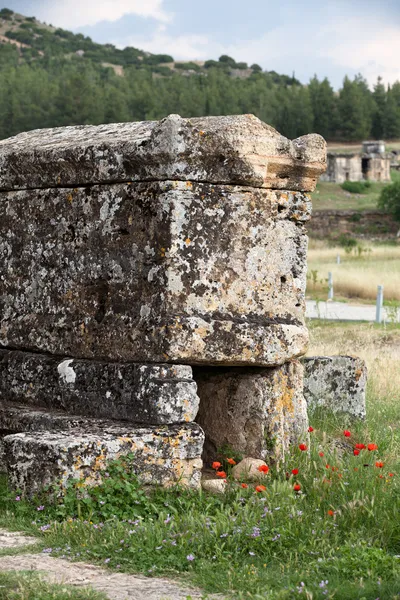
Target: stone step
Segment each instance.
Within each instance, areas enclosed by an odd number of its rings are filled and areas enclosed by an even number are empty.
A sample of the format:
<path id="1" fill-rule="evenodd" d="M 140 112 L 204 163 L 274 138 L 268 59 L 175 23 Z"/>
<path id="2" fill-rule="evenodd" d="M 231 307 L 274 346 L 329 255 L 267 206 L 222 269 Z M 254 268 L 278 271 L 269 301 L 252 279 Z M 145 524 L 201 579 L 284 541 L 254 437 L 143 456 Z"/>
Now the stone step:
<path id="1" fill-rule="evenodd" d="M 116 363 L 56 357 L 19 351 L 0 350 L 0 400 L 44 408 L 51 411 L 60 410 L 71 414 L 110 419 L 126 420 L 154 425 L 187 422 L 193 421 L 198 411 L 199 403 L 196 384 L 193 379 L 191 367 L 184 365 Z M 23 419 L 23 412 L 15 418 Z"/>
<path id="2" fill-rule="evenodd" d="M 25 428 L 25 432 L 6 435 L 3 439 L 3 456 L 10 484 L 15 490 L 24 494 L 31 495 L 56 482 L 64 487 L 70 479 L 80 479 L 83 486 L 92 485 L 100 481 L 100 470 L 106 467 L 108 461 L 133 452 L 132 471 L 139 476 L 143 484 L 167 486 L 177 483 L 196 488 L 200 486 L 202 462 L 201 458 L 204 440 L 204 434 L 200 426 L 194 423 L 159 426 L 145 426 L 122 422 L 90 419 L 22 407 L 5 405 L 0 414 L 0 428 L 9 433 L 8 426 Z"/>

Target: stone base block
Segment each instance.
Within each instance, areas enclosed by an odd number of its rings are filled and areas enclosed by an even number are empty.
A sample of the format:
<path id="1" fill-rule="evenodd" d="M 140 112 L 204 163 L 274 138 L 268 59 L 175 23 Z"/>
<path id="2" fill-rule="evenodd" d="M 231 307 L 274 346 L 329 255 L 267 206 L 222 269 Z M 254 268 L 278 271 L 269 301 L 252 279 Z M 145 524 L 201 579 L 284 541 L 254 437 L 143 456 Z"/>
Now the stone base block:
<path id="1" fill-rule="evenodd" d="M 321 406 L 333 411 L 348 413 L 352 416 L 363 419 L 366 417 L 366 396 L 367 368 L 365 363 L 360 357 L 346 356 L 339 356 L 321 357 L 309 357 L 302 359 L 305 368 L 304 375 L 304 395 L 310 408 Z"/>
<path id="2" fill-rule="evenodd" d="M 199 425 L 191 424 L 156 427 L 137 427 L 111 422 L 105 427 L 100 427 L 93 423 L 69 431 L 22 433 L 6 436 L 3 441 L 6 465 L 10 484 L 15 490 L 27 495 L 35 494 L 50 484 L 59 483 L 63 488 L 70 479 L 80 479 L 83 487 L 93 485 L 100 481 L 100 470 L 104 469 L 108 461 L 130 453 L 135 454 L 131 470 L 140 477 L 143 484 L 169 486 L 177 483 L 194 488 L 200 487 L 202 462 L 201 457 L 204 439 L 204 435 Z"/>
<path id="3" fill-rule="evenodd" d="M 227 446 L 244 455 L 262 459 L 283 460 L 290 444 L 302 439 L 308 427 L 307 408 L 303 395 L 303 366 L 295 360 L 275 368 L 194 368 L 194 376 L 198 385 L 198 392 L 201 400 L 197 421 L 203 428 L 206 436 L 204 459 L 210 462 L 222 447 Z"/>
<path id="4" fill-rule="evenodd" d="M 100 418 L 125 420 L 156 425 L 193 421 L 197 413 L 199 404 L 196 385 L 192 378 L 192 370 L 190 366 L 116 363 L 55 357 L 18 351 L 0 351 L 0 397 L 9 402 L 45 407 L 50 410 L 59 409 L 72 414 L 78 414 Z"/>

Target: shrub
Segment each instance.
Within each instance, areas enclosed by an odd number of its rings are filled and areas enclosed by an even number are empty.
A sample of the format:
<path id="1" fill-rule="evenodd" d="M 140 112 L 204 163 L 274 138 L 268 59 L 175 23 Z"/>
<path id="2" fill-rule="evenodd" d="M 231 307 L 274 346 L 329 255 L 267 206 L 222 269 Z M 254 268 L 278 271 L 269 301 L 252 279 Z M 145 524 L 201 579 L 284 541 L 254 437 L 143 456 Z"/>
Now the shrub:
<path id="1" fill-rule="evenodd" d="M 396 220 L 400 221 L 400 180 L 389 185 L 385 186 L 381 192 L 378 202 L 378 206 L 387 212 L 391 213 Z"/>
<path id="2" fill-rule="evenodd" d="M 371 186 L 371 183 L 368 181 L 345 181 L 341 186 L 343 190 L 350 192 L 348 193 L 361 194 L 366 193 Z"/>
<path id="3" fill-rule="evenodd" d="M 260 72 L 262 71 L 262 67 L 259 65 L 255 63 L 253 64 L 252 64 L 250 68 L 255 72 Z"/>
<path id="4" fill-rule="evenodd" d="M 200 71 L 200 66 L 193 62 L 185 62 L 183 63 L 175 63 L 175 67 L 176 69 L 187 70 L 193 70 L 197 72 Z"/>
<path id="5" fill-rule="evenodd" d="M 237 67 L 236 66 L 236 61 L 231 57 L 227 55 L 221 55 L 219 58 L 219 62 L 222 63 L 224 63 L 228 65 L 233 68 Z"/>
<path id="6" fill-rule="evenodd" d="M 11 18 L 14 13 L 13 11 L 7 8 L 4 8 L 0 10 L 0 18 L 2 18 L 8 20 Z"/>
<path id="7" fill-rule="evenodd" d="M 337 241 L 338 245 L 342 246 L 346 251 L 350 251 L 357 246 L 357 240 L 354 238 L 345 233 L 338 235 Z"/>

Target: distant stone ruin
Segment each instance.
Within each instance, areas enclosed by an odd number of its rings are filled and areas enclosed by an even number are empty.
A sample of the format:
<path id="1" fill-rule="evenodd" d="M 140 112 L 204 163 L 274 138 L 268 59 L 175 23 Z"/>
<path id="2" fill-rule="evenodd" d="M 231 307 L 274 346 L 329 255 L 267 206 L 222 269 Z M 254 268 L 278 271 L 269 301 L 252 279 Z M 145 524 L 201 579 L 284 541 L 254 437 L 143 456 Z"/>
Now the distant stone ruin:
<path id="1" fill-rule="evenodd" d="M 202 457 L 212 458 L 223 443 L 256 458 L 283 459 L 289 444 L 303 437 L 308 425 L 302 366 L 296 359 L 306 352 L 308 336 L 304 321 L 307 241 L 305 224 L 310 217 L 310 192 L 326 165 L 326 146 L 320 135 L 307 135 L 291 142 L 252 115 L 187 119 L 173 115 L 161 121 L 114 125 L 69 127 L 25 133 L 0 143 L 0 399 L 0 430 L 4 445 L 4 460 L 11 484 L 22 492 L 34 493 L 50 483 L 80 478 L 83 484 L 95 483 L 107 460 L 134 452 L 133 468 L 144 483 L 168 485 L 178 482 L 196 488 L 201 482 Z"/>
<path id="2" fill-rule="evenodd" d="M 391 182 L 390 170 L 393 159 L 392 153 L 385 153 L 385 143 L 382 141 L 365 141 L 362 145 L 362 152 L 329 152 L 327 156 L 327 171 L 321 176 L 321 180 L 340 184 L 346 181 L 364 181 L 362 180 L 374 181 Z"/>

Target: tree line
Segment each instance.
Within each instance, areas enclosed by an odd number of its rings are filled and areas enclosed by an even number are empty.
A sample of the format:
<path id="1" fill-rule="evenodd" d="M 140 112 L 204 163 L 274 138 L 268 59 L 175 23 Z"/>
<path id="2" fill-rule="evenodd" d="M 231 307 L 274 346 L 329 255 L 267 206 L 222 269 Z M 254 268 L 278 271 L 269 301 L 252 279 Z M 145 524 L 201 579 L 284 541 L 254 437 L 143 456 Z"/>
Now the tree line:
<path id="1" fill-rule="evenodd" d="M 225 69 L 212 64 L 200 72 L 168 71 L 168 76 L 136 64 L 125 65 L 124 77 L 118 76 L 113 70 L 86 58 L 45 55 L 39 59 L 21 62 L 20 53 L 9 44 L 0 45 L 0 140 L 30 129 L 70 125 L 160 119 L 171 113 L 177 113 L 184 117 L 252 113 L 288 137 L 293 138 L 311 132 L 319 133 L 329 140 L 351 141 L 369 138 L 400 139 L 400 82 L 387 88 L 379 78 L 372 91 L 360 75 L 351 80 L 346 77 L 340 90 L 335 93 L 328 79 L 320 80 L 315 76 L 307 85 L 302 85 L 294 78 L 254 69 L 248 78 L 234 77 Z"/>

